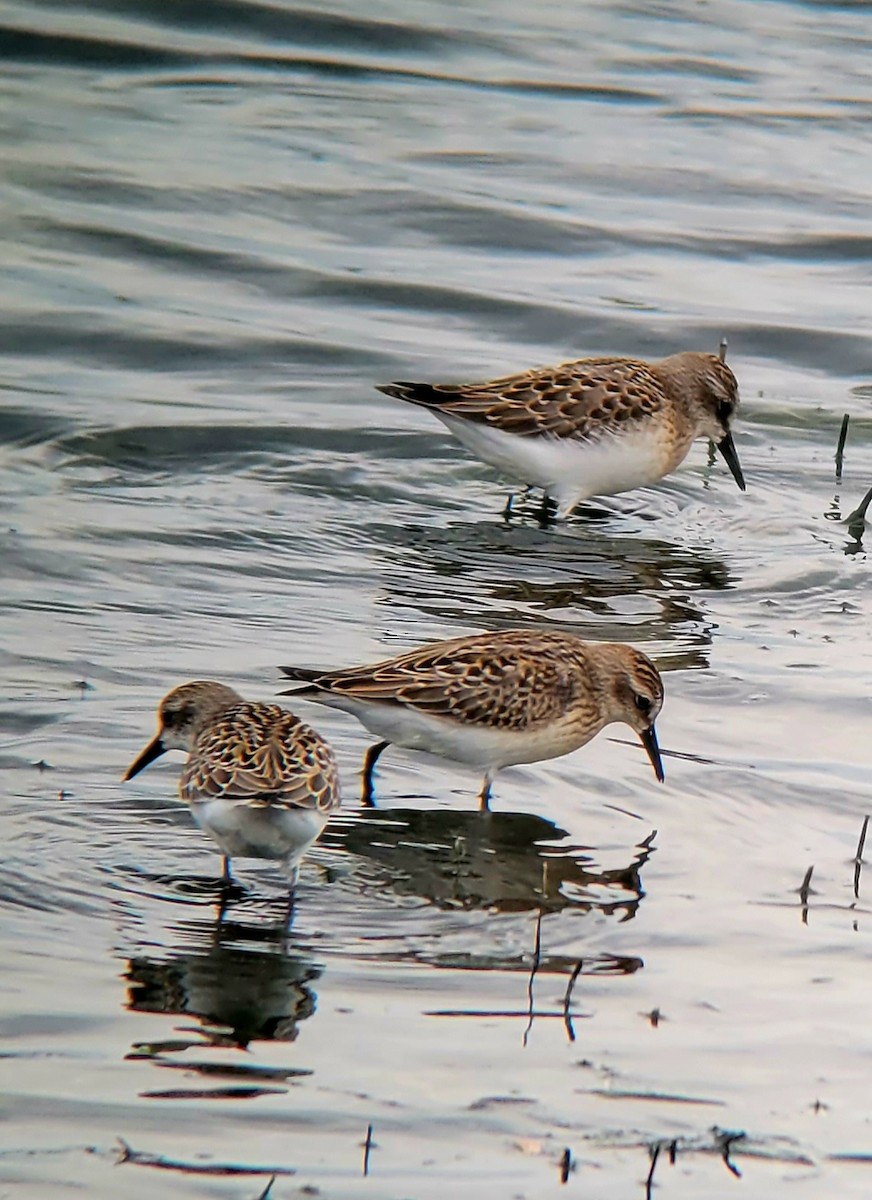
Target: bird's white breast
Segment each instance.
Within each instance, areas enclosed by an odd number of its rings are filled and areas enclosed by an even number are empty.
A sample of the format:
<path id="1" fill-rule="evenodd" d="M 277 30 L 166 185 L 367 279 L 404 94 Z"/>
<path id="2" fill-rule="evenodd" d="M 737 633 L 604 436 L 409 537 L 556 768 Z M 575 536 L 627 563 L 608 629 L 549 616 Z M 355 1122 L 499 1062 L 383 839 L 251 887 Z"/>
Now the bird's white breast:
<path id="1" fill-rule="evenodd" d="M 596 734 L 601 726 L 582 731 L 579 726 L 562 721 L 522 731 L 491 727 L 429 714 L 402 704 L 374 703 L 336 694 L 325 693 L 318 696 L 318 701 L 351 713 L 374 735 L 396 745 L 433 754 L 486 771 L 517 764 L 534 762 L 564 754 L 582 745 Z"/>
<path id="2" fill-rule="evenodd" d="M 543 436 L 523 436 L 433 410 L 455 436 L 477 456 L 518 482 L 543 487 L 557 502 L 562 515 L 580 501 L 594 496 L 614 494 L 655 482 L 674 466 L 674 453 L 659 422 L 621 428 L 595 439 L 583 440 Z"/>

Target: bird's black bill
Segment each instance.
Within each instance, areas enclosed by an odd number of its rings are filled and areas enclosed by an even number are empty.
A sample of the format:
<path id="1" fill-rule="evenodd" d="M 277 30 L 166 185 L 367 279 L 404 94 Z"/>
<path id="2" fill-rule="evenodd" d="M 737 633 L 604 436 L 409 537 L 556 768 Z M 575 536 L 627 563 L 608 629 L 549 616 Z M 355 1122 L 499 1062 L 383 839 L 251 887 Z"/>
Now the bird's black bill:
<path id="1" fill-rule="evenodd" d="M 650 760 L 657 779 L 661 783 L 665 781 L 665 776 L 655 729 L 653 725 L 651 727 L 640 733 L 640 738 Z"/>
<path id="2" fill-rule="evenodd" d="M 717 446 L 718 451 L 720 452 L 741 491 L 746 491 L 746 484 L 731 433 L 727 432 Z"/>
<path id="3" fill-rule="evenodd" d="M 167 750 L 159 735 L 152 740 L 130 766 L 121 781 L 127 782 L 143 769 Z"/>

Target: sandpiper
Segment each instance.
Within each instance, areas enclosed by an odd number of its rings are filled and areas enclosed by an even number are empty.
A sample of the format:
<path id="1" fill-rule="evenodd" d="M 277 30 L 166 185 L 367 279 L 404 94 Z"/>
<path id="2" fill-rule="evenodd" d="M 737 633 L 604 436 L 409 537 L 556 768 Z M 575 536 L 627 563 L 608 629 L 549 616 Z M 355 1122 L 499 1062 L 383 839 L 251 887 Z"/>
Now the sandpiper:
<path id="1" fill-rule="evenodd" d="M 180 796 L 189 804 L 197 824 L 214 838 L 223 852 L 224 880 L 230 882 L 230 857 L 254 857 L 277 860 L 294 889 L 300 861 L 341 801 L 336 763 L 328 743 L 292 713 L 277 705 L 247 702 L 234 690 L 215 681 L 198 680 L 176 687 L 163 698 L 158 709 L 159 732 L 129 767 L 123 778 L 126 782 L 165 752 L 174 748 L 189 752 L 179 783 Z"/>
<path id="2" fill-rule="evenodd" d="M 740 489 L 745 490 L 745 482 L 732 437 L 731 424 L 739 402 L 737 382 L 731 370 L 717 355 L 685 351 L 652 363 L 626 358 L 590 358 L 474 384 L 441 384 L 398 382 L 378 388 L 384 393 L 429 409 L 474 454 L 520 484 L 541 487 L 556 502 L 558 515 L 567 515 L 579 502 L 594 496 L 614 494 L 656 482 L 682 463 L 695 439 L 706 436 L 718 447 Z"/>
<path id="3" fill-rule="evenodd" d="M 363 764 L 364 800 L 372 803 L 372 770 L 379 756 L 391 743 L 459 761 L 485 772 L 479 799 L 482 809 L 488 808 L 493 776 L 503 767 L 557 757 L 583 746 L 608 724 L 623 721 L 638 733 L 660 782 L 664 776 L 654 725 L 663 701 L 663 683 L 655 666 L 642 652 L 622 643 L 589 643 L 570 633 L 534 630 L 512 630 L 461 637 L 428 645 L 383 662 L 334 672 L 293 667 L 280 668 L 285 675 L 304 685 L 284 693 L 353 713 L 380 741 L 369 748 Z"/>

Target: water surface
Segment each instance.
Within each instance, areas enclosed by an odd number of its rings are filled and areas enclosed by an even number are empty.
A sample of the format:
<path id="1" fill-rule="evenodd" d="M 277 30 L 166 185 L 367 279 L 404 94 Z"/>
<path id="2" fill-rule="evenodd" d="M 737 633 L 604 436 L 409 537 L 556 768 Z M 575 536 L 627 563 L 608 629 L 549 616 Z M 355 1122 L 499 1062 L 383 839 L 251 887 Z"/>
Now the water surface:
<path id="1" fill-rule="evenodd" d="M 259 1196 L 275 1170 L 272 1195 L 440 1197 L 446 1194 L 644 1196 L 650 1146 L 678 1141 L 675 1166 L 664 1149 L 654 1176 L 661 1195 L 738 1195 L 722 1149 L 757 1195 L 865 1197 L 869 1193 L 868 882 L 853 864 L 869 793 L 870 584 L 865 544 L 844 522 L 872 481 L 872 364 L 867 295 L 872 240 L 868 5 L 812 3 L 537 4 L 282 4 L 12 3 L 0 17 L 0 214 L 6 285 L 0 298 L 0 485 L 4 499 L 0 736 L 6 856 L 0 880 L 4 1089 L 0 1179 L 14 1196 Z M 217 922 L 219 858 L 175 798 L 177 763 L 166 760 L 123 789 L 118 778 L 151 732 L 156 700 L 177 681 L 215 675 L 257 700 L 274 698 L 280 662 L 347 664 L 460 632 L 509 626 L 551 626 L 642 645 L 666 672 L 666 786 L 657 786 L 641 749 L 617 727 L 574 756 L 501 775 L 490 818 L 475 812 L 476 780 L 461 770 L 392 750 L 379 763 L 377 811 L 358 809 L 355 786 L 367 735 L 341 713 L 303 710 L 337 747 L 348 800 L 304 870 L 291 935 L 283 937 L 281 882 L 267 864 L 240 863 L 240 889 Z M 660 486 L 591 505 L 554 531 L 539 530 L 532 510 L 505 524 L 503 482 L 461 450 L 434 420 L 373 390 L 389 378 L 471 378 L 587 354 L 714 350 L 723 336 L 744 397 L 737 438 L 748 494 L 698 444 L 681 470 Z M 832 461 L 843 412 L 852 416 L 841 482 Z M 560 1159 L 568 1147 L 576 1169 L 561 1185 Z"/>

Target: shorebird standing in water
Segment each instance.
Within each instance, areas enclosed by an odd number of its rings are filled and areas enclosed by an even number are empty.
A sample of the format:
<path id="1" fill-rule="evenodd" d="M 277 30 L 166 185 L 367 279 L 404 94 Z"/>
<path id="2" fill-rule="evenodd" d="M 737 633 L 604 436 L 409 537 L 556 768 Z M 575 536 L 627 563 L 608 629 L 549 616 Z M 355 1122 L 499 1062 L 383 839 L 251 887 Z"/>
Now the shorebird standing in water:
<path id="1" fill-rule="evenodd" d="M 716 445 L 741 490 L 746 486 L 730 429 L 739 402 L 736 378 L 720 356 L 686 351 L 652 363 L 626 358 L 591 358 L 472 384 L 391 383 L 377 390 L 430 410 L 471 452 L 519 484 L 540 487 L 555 501 L 558 515 L 565 516 L 580 502 L 595 496 L 615 494 L 657 482 L 683 462 L 696 438 L 708 438 Z"/>
<path id="2" fill-rule="evenodd" d="M 281 706 L 247 702 L 232 689 L 214 681 L 194 681 L 174 688 L 158 705 L 159 732 L 129 767 L 123 778 L 128 781 L 165 752 L 174 748 L 189 752 L 179 783 L 180 796 L 189 804 L 196 823 L 217 842 L 223 854 L 224 881 L 229 883 L 231 857 L 255 857 L 276 861 L 288 879 L 292 897 L 301 859 L 341 802 L 337 767 L 327 741 Z"/>
<path id="3" fill-rule="evenodd" d="M 611 722 L 624 722 L 638 733 L 659 781 L 665 778 L 654 726 L 663 701 L 663 682 L 654 664 L 641 652 L 623 643 L 591 643 L 569 633 L 529 629 L 479 634 L 431 644 L 382 662 L 335 672 L 282 666 L 282 673 L 303 685 L 284 693 L 350 712 L 381 741 L 369 749 L 364 760 L 364 800 L 372 802 L 372 770 L 379 756 L 391 744 L 431 753 L 477 768 L 485 774 L 479 799 L 482 809 L 488 808 L 493 777 L 503 767 L 555 758 L 583 746 Z"/>

